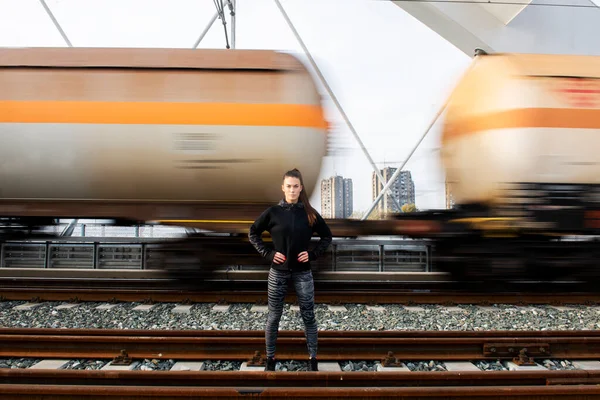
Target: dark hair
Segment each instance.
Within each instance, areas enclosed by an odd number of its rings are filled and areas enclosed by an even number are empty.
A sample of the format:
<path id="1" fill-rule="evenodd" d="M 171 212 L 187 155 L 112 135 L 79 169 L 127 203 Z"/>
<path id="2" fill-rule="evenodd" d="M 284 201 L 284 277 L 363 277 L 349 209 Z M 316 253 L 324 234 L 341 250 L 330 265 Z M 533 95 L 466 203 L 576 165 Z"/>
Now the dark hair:
<path id="1" fill-rule="evenodd" d="M 283 176 L 283 181 L 287 177 L 291 177 L 299 179 L 301 184 L 303 188 L 299 195 L 299 199 L 303 204 L 307 214 L 310 227 L 313 226 L 316 221 L 316 216 L 317 214 L 315 209 L 310 205 L 308 197 L 304 189 L 304 185 L 302 175 L 298 169 L 295 168 L 286 172 Z"/>

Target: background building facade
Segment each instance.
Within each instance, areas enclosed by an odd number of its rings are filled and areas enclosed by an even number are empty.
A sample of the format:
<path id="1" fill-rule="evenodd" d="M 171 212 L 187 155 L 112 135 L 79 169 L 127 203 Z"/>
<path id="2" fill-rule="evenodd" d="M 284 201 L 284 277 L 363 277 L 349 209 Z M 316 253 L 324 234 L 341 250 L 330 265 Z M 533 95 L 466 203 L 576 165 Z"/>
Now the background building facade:
<path id="1" fill-rule="evenodd" d="M 399 175 L 379 202 L 376 208 L 380 215 L 391 213 L 396 213 L 401 211 L 396 204 L 393 199 L 396 199 L 400 207 L 406 204 L 415 204 L 415 188 L 410 171 L 401 171 Z M 382 185 L 379 180 L 375 172 L 372 173 L 372 200 L 375 200 L 383 188 L 384 184 L 388 182 L 397 169 L 390 167 L 386 167 L 380 171 L 385 181 Z"/>
<path id="2" fill-rule="evenodd" d="M 341 176 L 336 176 L 321 180 L 321 214 L 323 218 L 349 218 L 353 212 L 353 188 L 352 179 L 346 178 L 346 179 Z"/>

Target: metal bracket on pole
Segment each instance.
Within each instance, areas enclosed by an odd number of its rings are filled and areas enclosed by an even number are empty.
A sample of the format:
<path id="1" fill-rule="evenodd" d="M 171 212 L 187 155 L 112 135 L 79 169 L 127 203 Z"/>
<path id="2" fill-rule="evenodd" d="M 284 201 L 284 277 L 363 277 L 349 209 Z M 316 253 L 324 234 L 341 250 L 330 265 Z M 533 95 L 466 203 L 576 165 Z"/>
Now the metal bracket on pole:
<path id="1" fill-rule="evenodd" d="M 379 180 L 382 184 L 385 182 L 381 173 L 362 142 L 359 136 L 336 97 L 317 65 L 309 51 L 282 6 L 279 0 L 274 0 L 276 4 L 303 50 L 307 56 L 311 64 L 328 93 L 352 133 L 359 144 L 363 152 L 376 173 Z M 398 200 L 393 196 L 392 198 L 399 210 L 400 208 Z"/>
<path id="2" fill-rule="evenodd" d="M 56 19 L 44 0 L 39 0 L 41 4 L 52 21 L 56 28 L 59 32 L 63 39 L 66 43 L 68 47 L 73 47 L 73 45 L 72 44 L 63 30 L 61 26 Z"/>
<path id="3" fill-rule="evenodd" d="M 452 92 L 450 95 L 436 114 L 431 122 L 417 143 L 413 148 L 408 157 L 404 161 L 401 166 L 397 169 L 388 182 L 381 191 L 378 197 L 376 198 L 371 206 L 363 216 L 360 220 L 365 220 L 370 214 L 373 210 L 383 195 L 389 188 L 393 183 L 403 169 L 406 165 L 431 129 L 446 108 L 450 101 L 452 97 Z M 466 71 L 464 75 L 473 67 L 475 60 L 469 66 Z M 474 60 L 477 58 L 478 54 L 476 54 Z"/>
<path id="4" fill-rule="evenodd" d="M 224 0 L 213 0 L 216 8 L 217 10 L 218 16 L 222 23 L 224 31 L 226 45 L 226 49 L 230 49 L 228 34 L 227 29 L 227 24 L 225 16 L 225 11 L 224 13 L 225 7 Z"/>
<path id="5" fill-rule="evenodd" d="M 237 13 L 236 4 L 236 0 L 227 0 L 228 6 L 230 11 L 231 23 L 231 49 L 235 49 L 236 47 L 236 11 Z"/>

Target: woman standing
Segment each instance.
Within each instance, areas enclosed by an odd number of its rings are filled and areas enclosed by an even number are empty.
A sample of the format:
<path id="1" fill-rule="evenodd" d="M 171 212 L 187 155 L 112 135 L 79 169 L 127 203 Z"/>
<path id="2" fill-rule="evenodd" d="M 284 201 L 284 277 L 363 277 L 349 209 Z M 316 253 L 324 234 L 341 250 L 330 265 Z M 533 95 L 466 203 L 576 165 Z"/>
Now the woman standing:
<path id="1" fill-rule="evenodd" d="M 310 360 L 309 371 L 318 371 L 317 352 L 317 325 L 314 313 L 314 285 L 310 262 L 315 260 L 326 251 L 332 240 L 331 231 L 323 219 L 311 206 L 303 189 L 302 175 L 296 168 L 284 174 L 282 187 L 285 197 L 275 206 L 270 207 L 254 222 L 249 231 L 250 242 L 262 256 L 271 262 L 268 280 L 268 315 L 265 333 L 267 358 L 266 371 L 275 371 L 275 354 L 278 329 L 283 310 L 284 300 L 287 290 L 288 281 L 292 279 L 297 295 L 301 314 L 305 327 L 305 333 Z M 272 238 L 272 248 L 267 247 L 260 237 L 264 231 L 268 231 Z M 307 249 L 314 231 L 319 235 L 320 239 L 314 250 Z"/>

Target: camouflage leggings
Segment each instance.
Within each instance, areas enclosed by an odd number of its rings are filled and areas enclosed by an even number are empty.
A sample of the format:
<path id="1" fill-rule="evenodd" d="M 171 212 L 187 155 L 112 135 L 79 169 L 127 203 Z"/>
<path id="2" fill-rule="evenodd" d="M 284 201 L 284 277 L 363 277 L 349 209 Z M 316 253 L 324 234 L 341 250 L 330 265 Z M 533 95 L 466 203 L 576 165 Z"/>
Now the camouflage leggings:
<path id="1" fill-rule="evenodd" d="M 294 285 L 299 304 L 301 316 L 305 326 L 305 334 L 307 342 L 308 352 L 310 357 L 316 357 L 317 353 L 317 342 L 318 336 L 316 319 L 314 313 L 314 285 L 312 271 L 293 272 L 271 269 L 269 273 L 268 282 L 268 313 L 265 334 L 267 357 L 274 357 L 275 355 L 279 324 L 283 312 L 284 300 L 287 290 L 288 281 L 291 278 Z"/>

